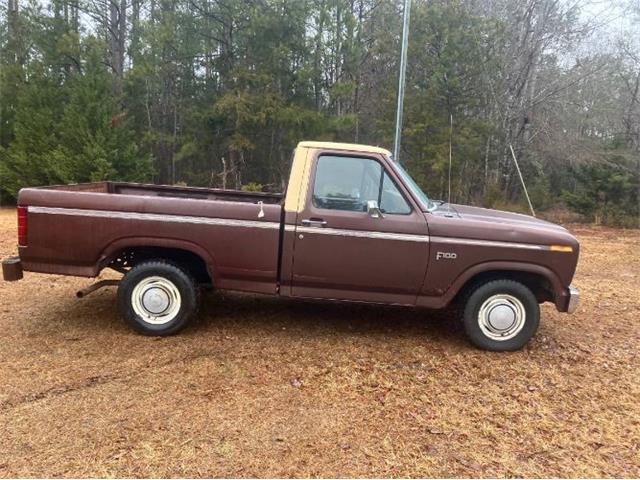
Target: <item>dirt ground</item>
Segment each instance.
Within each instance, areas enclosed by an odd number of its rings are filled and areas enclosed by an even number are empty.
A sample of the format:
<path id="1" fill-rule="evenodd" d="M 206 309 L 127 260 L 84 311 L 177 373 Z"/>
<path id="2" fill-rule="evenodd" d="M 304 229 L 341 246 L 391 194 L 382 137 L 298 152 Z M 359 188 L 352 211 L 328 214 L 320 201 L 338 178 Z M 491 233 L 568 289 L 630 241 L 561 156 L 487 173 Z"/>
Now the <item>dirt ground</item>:
<path id="1" fill-rule="evenodd" d="M 0 282 L 0 476 L 89 477 L 152 477 L 427 476 L 640 477 L 640 232 L 573 226 L 583 248 L 575 282 L 583 294 L 582 309 L 572 316 L 557 313 L 552 305 L 544 305 L 540 331 L 526 349 L 513 353 L 490 353 L 473 349 L 446 315 L 426 311 L 353 305 L 332 305 L 239 295 L 208 295 L 200 320 L 179 335 L 161 340 L 139 336 L 124 326 L 115 308 L 115 290 L 108 287 L 79 301 L 73 294 L 90 280 L 31 274 L 18 283 Z M 0 258 L 16 253 L 15 211 L 0 210 Z"/>

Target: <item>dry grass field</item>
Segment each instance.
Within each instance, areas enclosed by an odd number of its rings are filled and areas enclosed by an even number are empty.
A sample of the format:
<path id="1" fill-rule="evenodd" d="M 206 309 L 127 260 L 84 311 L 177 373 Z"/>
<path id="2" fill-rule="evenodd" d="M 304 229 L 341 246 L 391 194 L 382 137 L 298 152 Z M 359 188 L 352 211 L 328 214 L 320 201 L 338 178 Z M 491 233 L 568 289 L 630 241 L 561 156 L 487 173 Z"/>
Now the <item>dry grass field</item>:
<path id="1" fill-rule="evenodd" d="M 248 296 L 214 294 L 207 297 L 200 319 L 180 335 L 159 340 L 136 335 L 123 325 L 115 308 L 115 289 L 105 288 L 80 301 L 73 294 L 91 280 L 29 274 L 20 283 L 0 283 L 0 476 L 66 477 L 123 476 L 249 477 L 330 476 L 431 476 L 640 477 L 640 232 L 573 226 L 582 244 L 582 255 L 575 282 L 583 294 L 582 308 L 573 317 L 557 313 L 553 306 L 544 305 L 540 331 L 524 351 L 503 354 L 478 351 L 465 342 L 463 334 L 443 313 L 353 305 L 332 305 Z M 0 258 L 15 253 L 15 211 L 0 210 Z"/>

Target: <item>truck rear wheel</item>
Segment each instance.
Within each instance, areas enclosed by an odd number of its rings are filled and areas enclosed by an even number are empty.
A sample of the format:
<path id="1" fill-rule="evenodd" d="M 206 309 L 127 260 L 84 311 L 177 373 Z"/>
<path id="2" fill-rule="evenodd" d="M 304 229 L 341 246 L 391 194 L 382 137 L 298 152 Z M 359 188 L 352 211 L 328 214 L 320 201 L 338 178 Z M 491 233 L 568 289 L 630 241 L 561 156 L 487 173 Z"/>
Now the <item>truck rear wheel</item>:
<path id="1" fill-rule="evenodd" d="M 510 351 L 520 349 L 530 340 L 537 330 L 540 316 L 539 306 L 535 296 L 528 287 L 516 281 L 503 279 L 488 282 L 478 286 L 467 295 L 464 307 L 463 321 L 466 334 L 470 341 L 476 346 L 483 349 L 494 351 Z"/>
<path id="2" fill-rule="evenodd" d="M 185 327 L 197 311 L 199 300 L 199 290 L 194 280 L 189 273 L 177 265 L 161 260 L 140 263 L 127 272 L 119 284 L 118 293 L 118 306 L 127 324 L 140 333 L 151 336 L 164 336 L 176 333 Z"/>

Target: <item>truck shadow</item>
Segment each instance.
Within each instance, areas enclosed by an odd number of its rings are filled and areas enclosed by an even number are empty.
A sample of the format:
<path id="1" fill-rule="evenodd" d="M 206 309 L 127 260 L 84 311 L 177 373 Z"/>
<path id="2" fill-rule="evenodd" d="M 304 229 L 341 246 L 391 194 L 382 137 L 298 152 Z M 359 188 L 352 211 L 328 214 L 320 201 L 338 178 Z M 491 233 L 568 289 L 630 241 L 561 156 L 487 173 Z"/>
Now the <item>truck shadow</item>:
<path id="1" fill-rule="evenodd" d="M 225 335 L 261 336 L 280 335 L 284 333 L 288 336 L 310 339 L 331 336 L 383 337 L 388 338 L 422 337 L 427 341 L 464 344 L 464 333 L 452 310 L 432 310 L 407 307 L 344 302 L 325 302 L 302 299 L 294 299 L 224 292 L 204 293 L 201 308 L 193 322 L 176 337 L 190 338 L 194 336 L 219 335 L 222 330 Z M 106 289 L 83 299 L 78 299 L 68 296 L 47 312 L 47 316 L 57 318 L 56 326 L 45 320 L 39 327 L 52 332 L 68 331 L 82 331 L 84 335 L 126 334 L 130 331 L 121 318 L 117 309 L 115 290 Z"/>
<path id="2" fill-rule="evenodd" d="M 222 326 L 227 330 L 251 328 L 271 333 L 284 330 L 307 337 L 325 336 L 329 333 L 397 337 L 410 336 L 420 336 L 460 342 L 464 340 L 464 333 L 452 309 L 432 310 L 407 307 L 346 302 L 326 302 L 303 299 L 280 298 L 242 294 L 220 293 L 206 293 L 198 320 L 188 329 L 192 331 L 206 331 Z"/>

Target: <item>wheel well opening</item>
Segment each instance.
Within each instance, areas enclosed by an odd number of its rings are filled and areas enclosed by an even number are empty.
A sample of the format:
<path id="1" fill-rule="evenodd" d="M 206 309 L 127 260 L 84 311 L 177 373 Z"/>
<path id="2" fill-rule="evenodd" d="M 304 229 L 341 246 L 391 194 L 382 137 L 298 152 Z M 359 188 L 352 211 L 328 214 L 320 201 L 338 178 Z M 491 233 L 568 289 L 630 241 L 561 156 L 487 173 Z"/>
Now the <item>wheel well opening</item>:
<path id="1" fill-rule="evenodd" d="M 548 279 L 542 275 L 534 273 L 522 271 L 500 270 L 492 270 L 478 273 L 469 279 L 459 291 L 452 302 L 458 302 L 465 297 L 468 292 L 480 285 L 493 280 L 504 279 L 513 280 L 523 284 L 532 291 L 539 303 L 550 301 L 554 301 L 554 294 L 553 289 Z"/>
<path id="2" fill-rule="evenodd" d="M 212 284 L 212 279 L 205 261 L 198 255 L 190 251 L 182 249 L 150 246 L 142 246 L 138 247 L 128 247 L 121 250 L 110 256 L 103 262 L 103 266 L 113 269 L 121 273 L 126 273 L 133 267 L 142 262 L 154 259 L 162 259 L 175 263 L 188 270 L 198 283 L 205 284 Z"/>

